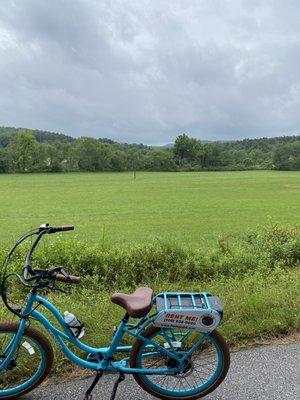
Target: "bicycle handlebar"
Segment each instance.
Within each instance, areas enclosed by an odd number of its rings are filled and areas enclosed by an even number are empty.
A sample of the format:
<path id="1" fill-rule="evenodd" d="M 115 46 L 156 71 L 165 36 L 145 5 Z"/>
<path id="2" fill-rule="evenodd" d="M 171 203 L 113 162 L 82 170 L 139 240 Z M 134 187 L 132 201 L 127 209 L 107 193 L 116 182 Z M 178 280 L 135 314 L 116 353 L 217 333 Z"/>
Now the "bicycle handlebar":
<path id="1" fill-rule="evenodd" d="M 54 233 L 61 232 L 70 231 L 74 230 L 74 226 L 72 225 L 68 225 L 66 226 L 50 227 L 48 227 L 47 233 L 52 234 L 50 233 Z"/>
<path id="2" fill-rule="evenodd" d="M 4 261 L 0 282 L 0 294 L 7 308 L 13 313 L 19 317 L 24 317 L 24 315 L 9 305 L 7 300 L 5 283 L 11 275 L 16 275 L 20 280 L 23 285 L 33 288 L 33 290 L 44 289 L 46 288 L 54 290 L 60 290 L 64 292 L 63 290 L 55 287 L 55 281 L 72 284 L 77 284 L 80 282 L 80 278 L 76 276 L 71 276 L 61 267 L 56 267 L 49 270 L 45 270 L 33 269 L 31 266 L 31 258 L 34 251 L 43 235 L 47 233 L 54 233 L 75 230 L 73 225 L 50 227 L 49 224 L 44 224 L 38 228 L 30 231 L 20 237 L 9 252 Z M 8 274 L 7 271 L 8 266 L 16 249 L 27 239 L 32 236 L 36 236 L 26 255 L 26 256 L 23 266 L 23 279 L 18 273 L 12 273 Z"/>
<path id="3" fill-rule="evenodd" d="M 28 278 L 28 274 L 34 275 L 34 271 L 32 269 L 30 265 L 31 257 L 34 251 L 40 240 L 45 233 L 50 234 L 60 232 L 70 231 L 74 230 L 74 226 L 72 225 L 61 226 L 53 227 L 49 226 L 49 224 L 44 224 L 46 225 L 41 225 L 38 230 L 33 233 L 37 235 L 36 239 L 35 240 L 29 250 L 26 256 L 23 268 L 23 276 L 25 281 L 27 281 L 32 278 Z M 70 280 L 69 283 L 71 283 Z"/>

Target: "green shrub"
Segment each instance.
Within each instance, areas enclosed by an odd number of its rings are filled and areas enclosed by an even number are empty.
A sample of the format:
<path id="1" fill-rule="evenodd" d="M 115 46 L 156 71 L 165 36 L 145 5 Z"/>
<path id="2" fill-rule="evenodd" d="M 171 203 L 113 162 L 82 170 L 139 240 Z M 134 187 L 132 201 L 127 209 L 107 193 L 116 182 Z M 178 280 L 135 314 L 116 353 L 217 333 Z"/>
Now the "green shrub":
<path id="1" fill-rule="evenodd" d="M 164 282 L 182 282 L 196 280 L 214 279 L 218 277 L 231 277 L 242 276 L 250 271 L 269 271 L 279 266 L 285 269 L 300 267 L 300 227 L 290 228 L 281 228 L 274 226 L 253 232 L 248 232 L 243 235 L 221 237 L 216 245 L 208 249 L 191 247 L 169 240 L 153 240 L 148 243 L 113 246 L 89 246 L 75 239 L 65 241 L 63 235 L 48 242 L 46 236 L 35 257 L 35 265 L 41 268 L 46 268 L 56 265 L 63 265 L 69 273 L 85 277 L 86 284 L 98 285 L 107 290 L 114 288 L 132 288 L 138 285 L 149 285 Z M 14 268 L 21 270 L 21 259 L 24 255 L 25 248 L 23 252 L 19 252 Z"/>

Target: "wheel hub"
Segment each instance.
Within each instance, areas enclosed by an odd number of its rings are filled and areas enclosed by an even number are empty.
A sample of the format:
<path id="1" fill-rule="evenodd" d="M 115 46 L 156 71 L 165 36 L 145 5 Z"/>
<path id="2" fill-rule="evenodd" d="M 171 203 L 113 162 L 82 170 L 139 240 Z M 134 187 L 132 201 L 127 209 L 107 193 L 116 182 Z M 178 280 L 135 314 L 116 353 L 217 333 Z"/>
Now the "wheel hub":
<path id="1" fill-rule="evenodd" d="M 193 370 L 194 366 L 193 362 L 190 357 L 184 361 L 184 366 L 183 370 L 178 373 L 179 376 L 182 377 L 188 376 Z M 166 361 L 166 366 L 171 369 L 173 369 L 178 368 L 180 364 L 178 363 L 180 362 L 175 359 L 171 358 L 168 358 Z"/>
<path id="2" fill-rule="evenodd" d="M 192 360 L 190 359 L 188 359 L 184 362 L 185 364 L 184 368 L 179 374 L 180 377 L 185 377 L 191 374 L 194 368 L 194 364 Z"/>
<path id="3" fill-rule="evenodd" d="M 173 369 L 178 368 L 179 364 L 179 363 L 176 359 L 170 358 L 169 357 L 166 361 L 166 366 L 171 369 Z"/>

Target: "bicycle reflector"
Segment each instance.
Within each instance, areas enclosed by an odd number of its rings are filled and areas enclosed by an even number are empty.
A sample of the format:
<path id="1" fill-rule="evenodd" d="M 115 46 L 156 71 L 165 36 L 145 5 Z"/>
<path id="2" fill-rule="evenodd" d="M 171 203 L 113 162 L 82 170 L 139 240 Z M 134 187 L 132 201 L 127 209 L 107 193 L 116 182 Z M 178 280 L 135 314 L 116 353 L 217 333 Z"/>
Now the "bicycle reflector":
<path id="1" fill-rule="evenodd" d="M 203 332 L 203 333 L 213 331 L 221 322 L 223 315 L 223 306 L 220 298 L 209 293 L 172 293 L 164 292 L 157 295 L 154 300 L 157 311 L 157 315 L 153 325 L 165 328 L 178 327 Z"/>

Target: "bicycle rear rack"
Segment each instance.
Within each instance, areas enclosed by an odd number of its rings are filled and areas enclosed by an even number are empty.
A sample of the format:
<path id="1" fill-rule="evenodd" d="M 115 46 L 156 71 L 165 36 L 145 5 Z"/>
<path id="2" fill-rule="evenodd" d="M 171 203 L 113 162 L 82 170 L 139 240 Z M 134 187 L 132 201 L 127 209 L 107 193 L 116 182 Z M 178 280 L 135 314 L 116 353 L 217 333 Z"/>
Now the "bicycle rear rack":
<path id="1" fill-rule="evenodd" d="M 183 292 L 179 293 L 175 292 L 162 292 L 155 297 L 154 301 L 157 311 L 157 316 L 154 322 L 154 325 L 167 328 L 174 327 L 180 327 L 203 332 L 209 332 L 215 329 L 219 324 L 223 316 L 223 306 L 219 297 L 205 292 Z"/>

